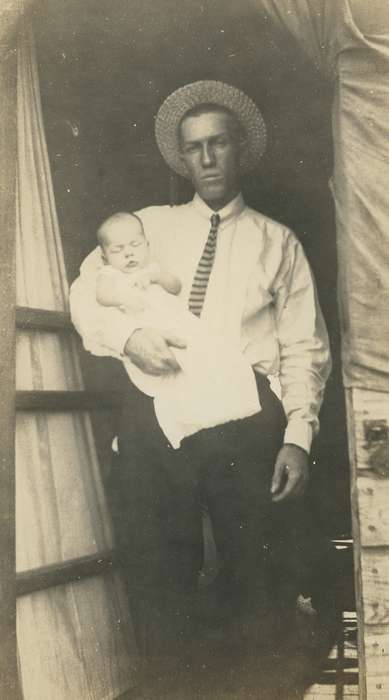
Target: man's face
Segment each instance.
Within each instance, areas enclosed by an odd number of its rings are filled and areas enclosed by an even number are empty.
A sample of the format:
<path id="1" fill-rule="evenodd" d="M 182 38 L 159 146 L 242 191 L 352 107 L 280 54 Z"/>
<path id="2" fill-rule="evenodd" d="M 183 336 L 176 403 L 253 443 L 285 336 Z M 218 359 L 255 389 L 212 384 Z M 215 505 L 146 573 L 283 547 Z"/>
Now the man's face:
<path id="1" fill-rule="evenodd" d="M 184 117 L 180 129 L 181 156 L 184 161 L 196 191 L 203 200 L 214 210 L 220 209 L 235 197 L 240 191 L 239 173 L 240 145 L 231 124 L 232 117 L 226 113 L 208 111 L 200 115 Z"/>

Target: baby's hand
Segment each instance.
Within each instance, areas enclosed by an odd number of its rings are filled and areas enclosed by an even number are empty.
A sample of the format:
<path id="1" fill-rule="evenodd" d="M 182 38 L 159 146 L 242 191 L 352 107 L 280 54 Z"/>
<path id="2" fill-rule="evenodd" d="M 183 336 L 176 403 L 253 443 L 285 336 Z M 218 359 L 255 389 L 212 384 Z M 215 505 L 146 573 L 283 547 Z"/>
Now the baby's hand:
<path id="1" fill-rule="evenodd" d="M 149 266 L 148 270 L 150 277 L 150 283 L 158 284 L 160 283 L 161 271 L 160 265 L 158 263 L 154 262 Z"/>
<path id="2" fill-rule="evenodd" d="M 133 280 L 131 286 L 136 289 L 145 290 L 147 289 L 153 280 L 149 270 L 146 270 L 140 274 L 135 277 L 137 278 Z"/>

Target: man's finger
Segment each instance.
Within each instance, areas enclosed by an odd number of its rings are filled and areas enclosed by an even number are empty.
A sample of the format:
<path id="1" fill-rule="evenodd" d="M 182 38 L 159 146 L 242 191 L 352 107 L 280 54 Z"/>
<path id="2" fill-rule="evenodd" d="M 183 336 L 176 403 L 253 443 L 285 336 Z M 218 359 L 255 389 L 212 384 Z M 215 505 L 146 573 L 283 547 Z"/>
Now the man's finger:
<path id="1" fill-rule="evenodd" d="M 163 339 L 157 347 L 156 360 L 161 368 L 163 372 L 177 371 L 181 368 L 176 358 L 165 341 Z"/>
<path id="2" fill-rule="evenodd" d="M 282 479 L 284 473 L 285 465 L 281 463 L 276 463 L 272 480 L 271 489 L 271 494 L 275 494 L 280 488 Z"/>
<path id="3" fill-rule="evenodd" d="M 302 496 L 305 489 L 305 481 L 298 475 L 294 475 L 288 472 L 288 477 L 284 487 L 281 492 L 273 496 L 272 501 L 275 502 L 280 502 L 278 501 L 297 499 Z"/>
<path id="4" fill-rule="evenodd" d="M 272 501 L 275 502 L 286 500 L 290 497 L 291 492 L 293 491 L 293 487 L 294 485 L 289 476 L 288 479 L 284 487 L 280 493 L 275 493 L 277 494 L 273 495 Z"/>
<path id="5" fill-rule="evenodd" d="M 174 372 L 178 372 L 180 368 L 180 366 L 175 358 L 172 354 L 171 357 L 166 358 L 165 362 L 166 364 L 167 369 L 172 370 L 174 370 Z"/>
<path id="6" fill-rule="evenodd" d="M 168 369 L 165 362 L 161 360 L 157 359 L 153 359 L 153 361 L 144 361 L 139 363 L 138 365 L 140 369 L 151 375 L 158 376 L 165 373 Z M 170 367 L 169 370 L 170 372 Z"/>
<path id="7" fill-rule="evenodd" d="M 180 367 L 173 353 L 170 349 L 165 337 L 162 337 L 155 342 L 156 361 L 160 363 L 163 371 L 170 371 L 172 370 L 177 371 Z"/>
<path id="8" fill-rule="evenodd" d="M 169 343 L 179 346 L 185 347 L 185 343 L 181 339 L 167 331 L 164 333 L 147 327 L 136 330 L 127 341 L 124 351 L 129 356 L 133 363 L 148 374 L 157 375 L 179 370 L 179 364 L 169 346 Z"/>
<path id="9" fill-rule="evenodd" d="M 163 333 L 163 337 L 168 345 L 171 346 L 183 349 L 185 349 L 187 345 L 183 338 L 182 338 L 175 334 L 168 331 L 164 332 Z"/>

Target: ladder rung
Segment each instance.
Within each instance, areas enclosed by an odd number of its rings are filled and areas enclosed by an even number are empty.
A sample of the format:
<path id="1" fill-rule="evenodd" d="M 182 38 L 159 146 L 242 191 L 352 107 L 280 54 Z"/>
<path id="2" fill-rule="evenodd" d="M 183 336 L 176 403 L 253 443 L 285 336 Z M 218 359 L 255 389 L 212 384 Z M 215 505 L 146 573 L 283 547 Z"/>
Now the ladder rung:
<path id="1" fill-rule="evenodd" d="M 115 567 L 114 554 L 113 550 L 107 552 L 94 554 L 38 568 L 30 571 L 19 572 L 16 577 L 16 592 L 17 596 L 21 596 L 45 589 L 78 581 L 85 578 L 101 574 L 111 570 Z"/>
<path id="2" fill-rule="evenodd" d="M 67 312 L 25 307 L 20 306 L 16 308 L 16 326 L 18 329 L 43 331 L 72 332 L 75 330 L 71 322 L 70 314 Z"/>
<path id="3" fill-rule="evenodd" d="M 59 411 L 98 410 L 117 408 L 123 405 L 125 393 L 117 391 L 31 391 L 16 391 L 16 409 L 26 411 L 46 411 L 44 412 Z"/>

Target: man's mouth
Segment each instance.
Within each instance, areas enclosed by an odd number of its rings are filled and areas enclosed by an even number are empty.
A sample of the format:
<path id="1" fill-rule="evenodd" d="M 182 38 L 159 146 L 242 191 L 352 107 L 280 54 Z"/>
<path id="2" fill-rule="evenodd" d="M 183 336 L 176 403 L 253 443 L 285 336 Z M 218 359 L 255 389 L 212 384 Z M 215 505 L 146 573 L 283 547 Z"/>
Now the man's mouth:
<path id="1" fill-rule="evenodd" d="M 129 261 L 126 266 L 128 268 L 132 268 L 137 266 L 138 264 L 138 262 L 136 261 Z"/>
<path id="2" fill-rule="evenodd" d="M 217 174 L 209 174 L 202 177 L 202 180 L 209 182 L 211 182 L 218 181 L 222 179 L 221 175 Z"/>

